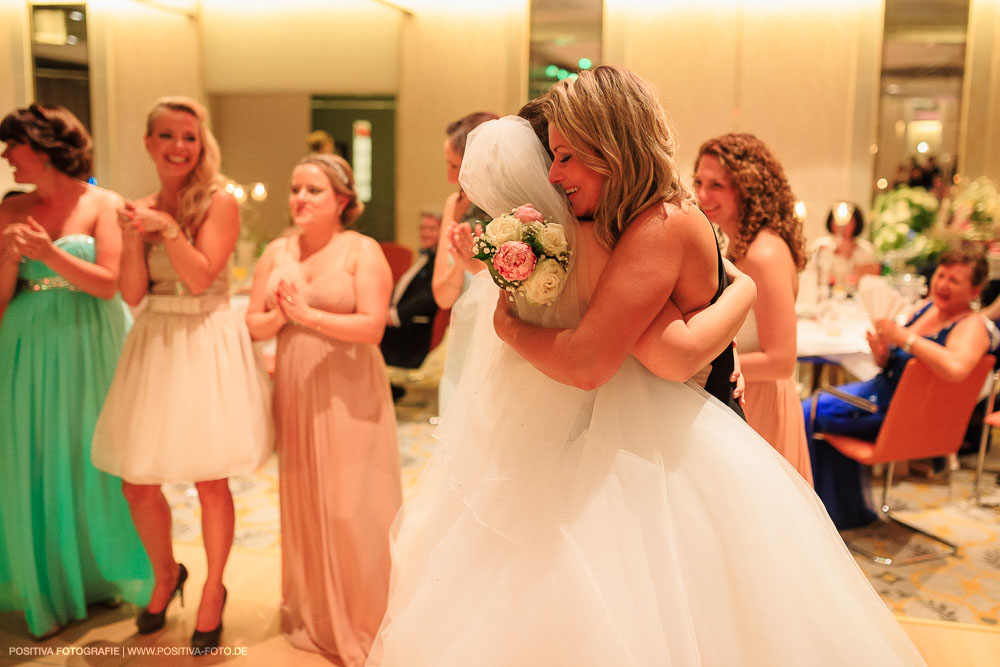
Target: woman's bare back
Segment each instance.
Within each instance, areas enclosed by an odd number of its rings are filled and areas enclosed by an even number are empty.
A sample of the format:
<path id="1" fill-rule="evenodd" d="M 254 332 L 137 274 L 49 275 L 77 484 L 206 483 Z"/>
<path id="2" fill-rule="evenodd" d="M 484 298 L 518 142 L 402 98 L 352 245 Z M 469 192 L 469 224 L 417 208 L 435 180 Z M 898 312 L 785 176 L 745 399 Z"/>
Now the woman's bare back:
<path id="1" fill-rule="evenodd" d="M 676 310 L 684 317 L 694 314 L 709 304 L 715 296 L 718 288 L 718 258 L 715 237 L 710 225 L 696 208 L 688 207 L 699 214 L 692 216 L 692 210 L 684 211 L 675 205 L 663 205 L 655 208 L 655 215 L 646 220 L 644 224 L 655 225 L 666 243 L 670 243 L 670 235 L 675 233 L 684 246 L 674 288 L 664 303 L 662 313 L 666 310 Z M 613 254 L 596 239 L 593 222 L 581 222 L 579 241 L 583 248 L 584 265 L 576 268 L 586 270 L 586 280 L 581 280 L 580 287 L 588 301 L 595 290 L 607 263 Z"/>

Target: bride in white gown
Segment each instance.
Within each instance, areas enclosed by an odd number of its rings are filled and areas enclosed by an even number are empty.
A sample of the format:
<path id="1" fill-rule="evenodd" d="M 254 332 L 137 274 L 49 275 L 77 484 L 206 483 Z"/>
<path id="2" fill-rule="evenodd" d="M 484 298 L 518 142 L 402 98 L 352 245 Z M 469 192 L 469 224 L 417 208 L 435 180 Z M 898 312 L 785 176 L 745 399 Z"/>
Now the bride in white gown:
<path id="1" fill-rule="evenodd" d="M 475 310 L 474 350 L 436 435 L 440 442 L 397 522 L 393 543 L 394 570 L 388 611 L 368 664 L 405 667 L 745 665 L 918 665 L 924 662 L 854 562 L 813 491 L 783 459 L 728 408 L 693 384 L 660 379 L 630 356 L 602 387 L 586 391 L 550 379 L 494 334 L 494 313 L 498 291 L 484 271 L 457 307 Z M 561 196 L 546 180 L 547 158 L 525 121 L 508 117 L 482 125 L 469 139 L 461 181 L 470 198 L 494 217 L 528 201 L 573 232 L 575 260 L 566 289 L 553 307 L 533 309 L 518 301 L 519 317 L 545 327 L 576 327 L 602 261 L 589 224 L 578 226 Z"/>

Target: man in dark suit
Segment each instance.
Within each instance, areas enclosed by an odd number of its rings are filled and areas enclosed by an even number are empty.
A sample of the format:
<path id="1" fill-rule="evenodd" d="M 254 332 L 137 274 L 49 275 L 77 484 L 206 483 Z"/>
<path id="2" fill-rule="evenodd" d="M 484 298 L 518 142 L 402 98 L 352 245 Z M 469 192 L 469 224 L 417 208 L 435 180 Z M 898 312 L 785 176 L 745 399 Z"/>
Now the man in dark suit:
<path id="1" fill-rule="evenodd" d="M 435 213 L 422 212 L 419 230 L 420 254 L 411 266 L 400 278 L 395 287 L 386 319 L 386 327 L 381 347 L 387 365 L 405 368 L 418 368 L 423 362 L 429 351 L 434 319 L 438 309 L 431 288 L 435 254 L 440 230 L 441 216 Z"/>

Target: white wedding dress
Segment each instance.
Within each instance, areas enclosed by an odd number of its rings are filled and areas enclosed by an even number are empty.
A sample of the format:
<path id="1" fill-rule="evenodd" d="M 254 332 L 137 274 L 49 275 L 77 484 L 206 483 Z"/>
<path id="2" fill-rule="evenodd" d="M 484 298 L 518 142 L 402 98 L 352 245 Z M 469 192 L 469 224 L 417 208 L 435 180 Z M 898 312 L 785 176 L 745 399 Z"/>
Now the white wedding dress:
<path id="1" fill-rule="evenodd" d="M 606 385 L 587 392 L 551 381 L 496 337 L 491 324 L 498 291 L 483 271 L 457 306 L 475 312 L 474 344 L 454 398 L 436 433 L 439 443 L 410 500 L 398 516 L 393 539 L 393 573 L 388 611 L 367 664 L 406 667 L 640 666 L 921 665 L 921 657 L 858 568 L 813 491 L 776 452 L 729 409 L 694 386 L 661 380 L 631 358 Z M 561 197 L 545 180 L 546 159 L 527 122 L 510 117 L 484 124 L 470 136 L 463 164 L 462 185 L 473 201 L 494 216 L 529 200 L 546 215 L 577 229 Z M 569 326 L 579 320 L 583 280 L 571 280 L 560 301 L 548 310 L 518 307 L 525 318 L 552 326 Z"/>

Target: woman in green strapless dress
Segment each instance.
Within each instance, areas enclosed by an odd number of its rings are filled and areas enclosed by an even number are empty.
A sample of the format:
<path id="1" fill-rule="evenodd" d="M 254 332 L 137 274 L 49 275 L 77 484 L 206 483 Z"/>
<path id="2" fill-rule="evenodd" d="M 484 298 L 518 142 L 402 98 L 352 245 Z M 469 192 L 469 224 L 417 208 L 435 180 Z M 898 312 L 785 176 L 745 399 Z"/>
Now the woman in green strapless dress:
<path id="1" fill-rule="evenodd" d="M 0 125 L 0 139 L 7 144 L 2 156 L 12 165 L 16 182 L 37 184 L 36 191 L 6 200 L 0 207 L 0 389 L 0 471 L 4 482 L 0 486 L 0 611 L 24 611 L 30 634 L 41 638 L 71 621 L 86 618 L 89 603 L 120 599 L 145 605 L 152 587 L 152 571 L 136 533 L 118 479 L 96 469 L 90 462 L 91 437 L 129 326 L 129 316 L 116 292 L 120 238 L 114 210 L 121 200 L 116 194 L 84 183 L 90 168 L 90 140 L 81 124 L 64 108 L 34 106 L 10 113 Z"/>

